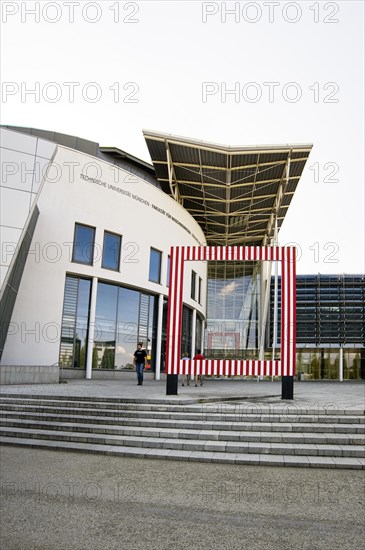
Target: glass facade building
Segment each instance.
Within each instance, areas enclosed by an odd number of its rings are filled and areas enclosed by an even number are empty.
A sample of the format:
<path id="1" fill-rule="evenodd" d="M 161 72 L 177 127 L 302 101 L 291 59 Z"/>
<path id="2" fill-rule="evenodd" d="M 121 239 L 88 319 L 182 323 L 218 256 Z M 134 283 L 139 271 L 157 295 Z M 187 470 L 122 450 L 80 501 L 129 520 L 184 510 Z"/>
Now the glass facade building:
<path id="1" fill-rule="evenodd" d="M 208 273 L 207 320 L 207 327 L 205 343 L 205 355 L 209 358 L 227 358 L 244 359 L 256 356 L 259 343 L 260 274 L 256 264 L 249 262 L 209 262 Z"/>
<path id="2" fill-rule="evenodd" d="M 297 314 L 297 374 L 304 379 L 339 379 L 340 362 L 342 362 L 344 379 L 354 379 L 365 378 L 365 277 L 361 275 L 298 275 L 296 280 L 297 286 L 296 310 Z M 267 334 L 269 347 L 273 346 L 274 306 L 274 278 L 271 282 L 270 316 Z M 280 327 L 281 309 L 281 290 L 279 276 L 278 287 L 278 315 L 277 322 Z M 280 346 L 280 331 L 278 331 L 276 346 Z"/>
<path id="3" fill-rule="evenodd" d="M 297 351 L 297 377 L 304 380 L 339 379 L 342 375 L 345 380 L 365 378 L 365 277 L 361 275 L 319 275 L 297 275 L 296 323 Z M 207 327 L 205 342 L 206 356 L 210 358 L 233 358 L 237 359 L 258 358 L 260 337 L 260 310 L 262 302 L 259 270 L 252 265 L 210 262 L 208 274 Z M 271 280 L 269 314 L 265 329 L 265 357 L 269 359 L 274 355 L 277 360 L 280 356 L 281 296 L 281 281 L 278 277 L 277 338 L 274 346 L 274 301 L 275 281 L 273 276 Z"/>

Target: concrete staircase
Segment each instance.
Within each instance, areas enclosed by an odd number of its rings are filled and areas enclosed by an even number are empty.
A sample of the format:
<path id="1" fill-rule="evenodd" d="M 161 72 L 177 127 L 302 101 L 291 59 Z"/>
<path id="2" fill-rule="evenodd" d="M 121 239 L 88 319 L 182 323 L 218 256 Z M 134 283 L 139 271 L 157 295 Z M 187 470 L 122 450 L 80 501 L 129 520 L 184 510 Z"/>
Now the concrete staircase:
<path id="1" fill-rule="evenodd" d="M 155 400 L 138 401 L 109 398 L 49 397 L 38 395 L 8 395 L 0 397 L 0 443 L 8 445 L 29 446 L 39 448 L 100 453 L 120 456 L 253 465 L 365 469 L 365 421 L 364 410 L 323 410 L 298 409 L 293 405 L 256 405 L 241 401 L 210 402 L 185 404 Z"/>

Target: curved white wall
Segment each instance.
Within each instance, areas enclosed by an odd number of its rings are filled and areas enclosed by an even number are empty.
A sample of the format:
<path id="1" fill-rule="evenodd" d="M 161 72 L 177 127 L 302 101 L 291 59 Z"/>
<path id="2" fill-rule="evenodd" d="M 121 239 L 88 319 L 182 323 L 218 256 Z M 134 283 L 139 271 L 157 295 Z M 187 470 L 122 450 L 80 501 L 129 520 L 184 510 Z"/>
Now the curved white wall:
<path id="1" fill-rule="evenodd" d="M 58 145 L 57 151 L 37 200 L 40 213 L 17 297 L 1 362 L 8 365 L 25 365 L 29 364 L 50 365 L 58 361 L 64 292 L 65 274 L 72 273 L 129 286 L 157 294 L 168 294 L 166 283 L 167 259 L 171 245 L 194 246 L 205 243 L 204 234 L 191 215 L 171 198 L 157 188 L 143 180 L 94 157 Z M 205 315 L 206 264 L 199 262 L 188 262 L 185 268 L 184 302 Z M 75 223 L 85 224 L 96 228 L 94 265 L 90 266 L 72 262 L 72 251 Z M 105 230 L 122 235 L 122 245 L 120 271 L 116 272 L 101 268 L 101 254 Z M 150 246 L 162 251 L 162 268 L 161 285 L 149 281 L 149 268 Z M 190 282 L 192 268 L 202 280 L 202 305 L 190 298 Z"/>
<path id="2" fill-rule="evenodd" d="M 57 144 L 29 135 L 23 134 L 0 127 L 0 147 L 1 169 L 0 196 L 0 221 L 1 243 L 0 274 L 0 288 L 2 288 L 12 260 L 14 251 L 20 239 L 25 224 L 38 192 L 43 176 L 46 172 L 49 163 L 57 148 Z"/>

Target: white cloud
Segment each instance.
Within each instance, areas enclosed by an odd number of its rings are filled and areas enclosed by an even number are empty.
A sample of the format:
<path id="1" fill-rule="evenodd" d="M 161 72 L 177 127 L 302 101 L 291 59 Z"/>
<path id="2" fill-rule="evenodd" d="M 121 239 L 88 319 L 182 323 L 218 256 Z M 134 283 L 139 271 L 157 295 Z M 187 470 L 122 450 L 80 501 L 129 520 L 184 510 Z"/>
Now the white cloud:
<path id="1" fill-rule="evenodd" d="M 220 290 L 219 295 L 222 297 L 226 296 L 234 292 L 237 286 L 236 282 L 233 281 L 233 282 L 226 285 Z"/>

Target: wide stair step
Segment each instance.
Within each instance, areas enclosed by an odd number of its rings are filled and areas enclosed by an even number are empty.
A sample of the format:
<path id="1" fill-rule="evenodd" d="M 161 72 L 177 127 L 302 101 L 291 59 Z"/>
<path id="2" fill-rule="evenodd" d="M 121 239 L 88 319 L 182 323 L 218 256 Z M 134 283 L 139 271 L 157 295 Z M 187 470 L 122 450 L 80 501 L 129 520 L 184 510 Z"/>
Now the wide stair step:
<path id="1" fill-rule="evenodd" d="M 335 445 L 327 444 L 319 445 L 304 443 L 295 444 L 289 443 L 253 442 L 237 441 L 237 442 L 217 440 L 206 441 L 202 439 L 192 439 L 136 436 L 126 435 L 99 434 L 84 432 L 61 431 L 47 430 L 25 429 L 20 433 L 12 428 L 2 427 L 0 431 L 0 436 L 30 438 L 65 441 L 96 444 L 170 449 L 223 452 L 231 453 L 258 454 L 321 456 L 349 456 L 359 458 L 365 458 L 364 448 L 360 445 Z"/>
<path id="2" fill-rule="evenodd" d="M 218 430 L 214 429 L 175 429 L 144 426 L 136 427 L 127 425 L 122 427 L 109 424 L 92 425 L 88 423 L 44 421 L 38 422 L 30 420 L 6 419 L 1 420 L 1 426 L 9 428 L 35 429 L 60 431 L 69 430 L 73 432 L 78 432 L 115 435 L 122 435 L 140 437 L 178 438 L 189 439 L 203 439 L 207 441 L 262 442 L 301 444 L 360 445 L 365 445 L 365 434 L 327 433 L 285 432 L 242 431 Z"/>
<path id="3" fill-rule="evenodd" d="M 200 415 L 199 420 L 189 419 L 180 419 L 180 414 L 177 418 L 173 416 L 170 418 L 156 419 L 152 416 L 148 419 L 143 416 L 125 415 L 120 414 L 116 415 L 91 416 L 78 414 L 74 415 L 70 409 L 67 414 L 27 412 L 2 410 L 0 413 L 0 420 L 9 419 L 17 419 L 43 421 L 48 421 L 53 420 L 59 422 L 73 423 L 82 422 L 86 422 L 92 425 L 106 423 L 121 426 L 138 426 L 183 429 L 214 429 L 232 431 L 252 431 L 256 432 L 265 431 L 279 432 L 284 431 L 296 433 L 302 433 L 303 431 L 317 433 L 340 433 L 344 431 L 350 434 L 365 434 L 365 425 L 361 423 L 342 424 L 337 422 L 334 424 L 314 422 L 274 422 L 276 421 L 268 422 L 260 421 L 255 414 L 250 421 L 244 422 L 222 421 L 220 415 L 216 415 L 215 419 L 203 420 Z"/>
<path id="4" fill-rule="evenodd" d="M 317 410 L 287 406 L 258 406 L 241 402 L 186 404 L 152 403 L 130 403 L 115 399 L 73 398 L 69 400 L 40 396 L 20 398 L 16 396 L 0 397 L 0 440 L 2 444 L 112 454 L 121 456 L 245 464 L 281 466 L 344 468 L 365 469 L 365 418 L 362 410 Z"/>
<path id="5" fill-rule="evenodd" d="M 307 410 L 300 413 L 286 411 L 268 411 L 257 409 L 252 411 L 244 408 L 216 410 L 210 406 L 190 407 L 176 407 L 146 406 L 126 405 L 118 407 L 114 406 L 106 408 L 104 404 L 86 404 L 82 407 L 78 404 L 74 405 L 70 403 L 66 406 L 58 404 L 48 405 L 40 403 L 33 404 L 25 403 L 3 403 L 2 411 L 17 411 L 47 415 L 68 415 L 72 412 L 73 416 L 81 415 L 96 416 L 105 415 L 105 416 L 164 419 L 189 420 L 202 420 L 207 421 L 221 418 L 226 422 L 251 421 L 258 417 L 261 422 L 293 422 L 330 423 L 365 424 L 365 417 L 358 414 L 316 414 Z"/>

